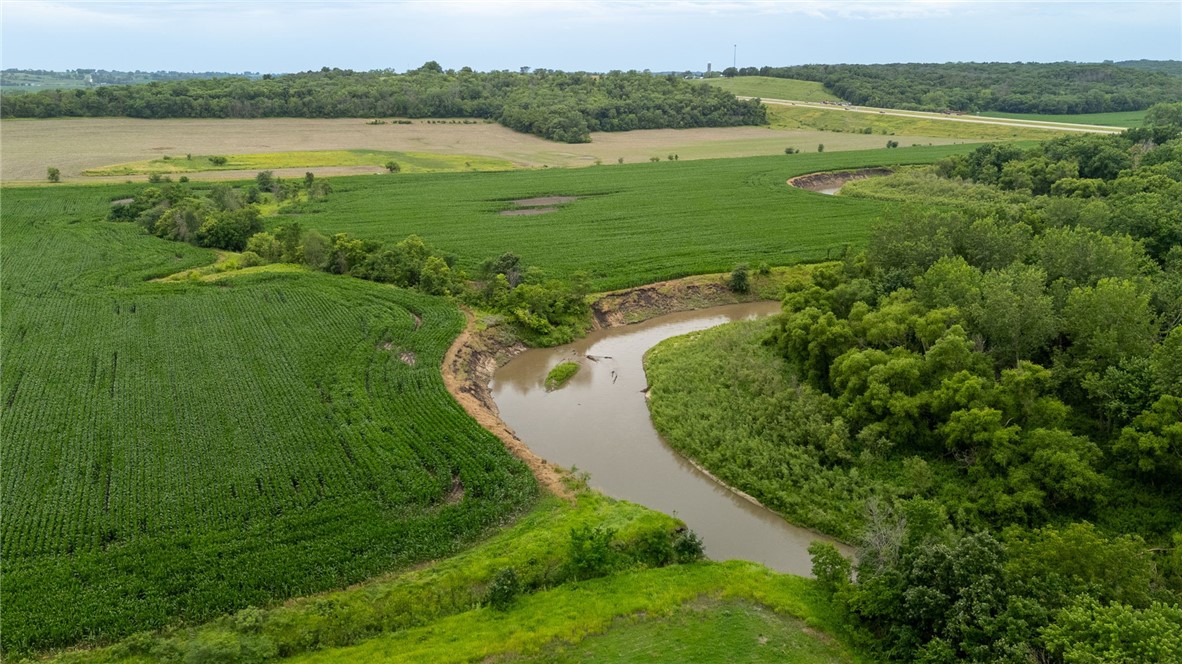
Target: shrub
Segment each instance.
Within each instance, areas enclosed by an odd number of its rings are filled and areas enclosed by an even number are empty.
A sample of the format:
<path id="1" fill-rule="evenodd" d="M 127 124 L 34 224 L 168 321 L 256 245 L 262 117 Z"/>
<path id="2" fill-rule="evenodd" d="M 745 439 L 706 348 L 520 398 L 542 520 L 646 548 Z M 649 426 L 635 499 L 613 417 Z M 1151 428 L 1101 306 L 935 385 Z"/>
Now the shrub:
<path id="1" fill-rule="evenodd" d="M 740 264 L 734 268 L 728 280 L 727 285 L 728 289 L 735 293 L 746 294 L 750 289 L 748 266 L 745 264 Z"/>
<path id="2" fill-rule="evenodd" d="M 47 167 L 47 175 L 48 181 L 52 183 L 56 183 L 60 182 L 60 170 L 55 167 Z"/>
<path id="3" fill-rule="evenodd" d="M 399 164 L 393 160 L 386 162 L 385 167 L 390 173 L 395 173 L 400 172 L 401 169 Z"/>
<path id="4" fill-rule="evenodd" d="M 574 577 L 578 580 L 600 577 L 608 573 L 614 564 L 616 556 L 611 544 L 616 530 L 599 527 L 584 526 L 570 530 L 570 542 L 571 548 L 570 563 Z"/>
<path id="5" fill-rule="evenodd" d="M 228 161 L 227 157 L 223 156 L 212 156 L 208 158 L 212 165 L 219 166 L 225 165 Z"/>
<path id="6" fill-rule="evenodd" d="M 817 150 L 818 153 L 820 153 L 824 151 L 824 146 L 823 144 L 819 144 Z"/>
<path id="7" fill-rule="evenodd" d="M 687 563 L 699 561 L 704 558 L 704 549 L 702 541 L 696 533 L 687 529 L 676 534 L 673 541 L 672 546 L 675 558 L 678 563 Z"/>
<path id="8" fill-rule="evenodd" d="M 498 572 L 488 590 L 487 601 L 492 608 L 499 611 L 504 611 L 511 607 L 520 593 L 521 587 L 517 574 L 513 568 L 507 568 Z"/>

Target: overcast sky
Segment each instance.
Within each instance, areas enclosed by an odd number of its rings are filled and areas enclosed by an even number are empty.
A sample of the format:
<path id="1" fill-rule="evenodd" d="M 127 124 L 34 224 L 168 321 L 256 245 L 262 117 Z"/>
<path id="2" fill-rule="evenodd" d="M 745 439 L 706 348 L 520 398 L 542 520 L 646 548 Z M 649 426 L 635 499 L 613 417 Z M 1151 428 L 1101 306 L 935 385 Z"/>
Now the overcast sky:
<path id="1" fill-rule="evenodd" d="M 328 66 L 361 70 L 388 68 L 403 71 L 434 59 L 446 68 L 515 69 L 524 66 L 571 70 L 649 69 L 656 71 L 723 69 L 737 57 L 739 67 L 817 63 L 1182 59 L 1182 0 L 1135 2 L 958 2 L 922 0 L 886 2 L 790 1 L 511 1 L 233 2 L 229 1 L 73 2 L 1 0 L 3 68 L 293 72 Z"/>

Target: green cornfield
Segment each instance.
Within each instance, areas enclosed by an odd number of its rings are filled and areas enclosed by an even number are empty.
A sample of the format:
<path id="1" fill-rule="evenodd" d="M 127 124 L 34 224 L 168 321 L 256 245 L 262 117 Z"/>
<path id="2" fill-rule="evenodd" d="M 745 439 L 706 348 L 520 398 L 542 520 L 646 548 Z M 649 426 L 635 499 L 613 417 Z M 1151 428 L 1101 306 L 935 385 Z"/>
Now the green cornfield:
<path id="1" fill-rule="evenodd" d="M 929 163 L 974 146 L 945 146 L 729 159 L 683 161 L 489 173 L 356 176 L 333 179 L 334 194 L 311 213 L 273 217 L 271 226 L 295 222 L 328 235 L 344 232 L 357 237 L 395 242 L 416 233 L 438 248 L 457 254 L 461 266 L 473 270 L 482 260 L 508 251 L 560 278 L 585 270 L 596 290 L 614 289 L 695 274 L 730 271 L 737 263 L 783 265 L 824 259 L 838 253 L 845 244 L 863 245 L 871 222 L 886 206 L 881 202 L 820 195 L 787 186 L 786 179 L 806 173 L 873 166 Z M 502 211 L 520 212 L 513 200 L 549 196 L 578 196 L 545 214 L 501 215 Z"/>
<path id="2" fill-rule="evenodd" d="M 353 583 L 382 571 L 451 553 L 531 505 L 537 486 L 526 468 L 464 413 L 444 389 L 439 369 L 444 353 L 465 322 L 457 307 L 442 299 L 323 273 L 242 274 L 211 283 L 156 283 L 149 279 L 213 261 L 212 252 L 147 236 L 132 225 L 101 220 L 120 187 L 5 189 L 2 261 L 2 486 L 3 647 L 8 653 L 110 639 L 161 625 L 202 620 L 223 612 Z"/>

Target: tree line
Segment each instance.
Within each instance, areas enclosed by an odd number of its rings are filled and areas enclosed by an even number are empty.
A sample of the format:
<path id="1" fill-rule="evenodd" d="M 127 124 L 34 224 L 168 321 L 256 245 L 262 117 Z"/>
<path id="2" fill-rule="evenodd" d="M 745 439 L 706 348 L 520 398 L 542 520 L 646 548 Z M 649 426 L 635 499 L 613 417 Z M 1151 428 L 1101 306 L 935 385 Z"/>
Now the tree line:
<path id="1" fill-rule="evenodd" d="M 606 74 L 572 73 L 541 69 L 526 73 L 502 71 L 444 70 L 432 61 L 418 69 L 398 75 L 390 71 L 358 72 L 334 69 L 279 76 L 267 75 L 257 81 L 239 77 L 159 82 L 133 86 L 105 86 L 84 90 L 56 90 L 0 98 L 0 117 L 126 116 L 140 118 L 212 118 L 473 117 L 494 120 L 512 129 L 567 143 L 590 142 L 590 132 L 766 124 L 766 110 L 756 101 L 741 101 L 720 89 L 692 84 L 676 76 L 614 71 Z"/>
<path id="2" fill-rule="evenodd" d="M 1058 63 L 950 63 L 938 64 L 904 63 L 868 65 L 844 64 L 726 69 L 724 75 L 756 75 L 821 82 L 828 91 L 853 104 L 879 107 L 931 111 L 955 110 L 968 112 L 995 111 L 1019 113 L 1072 114 L 1144 110 L 1152 105 L 1182 99 L 1182 78 L 1164 71 L 1105 63 L 1096 64 L 1062 62 Z"/>
<path id="3" fill-rule="evenodd" d="M 1177 661 L 1182 657 L 1182 509 L 1182 202 L 1182 103 L 1151 109 L 1149 127 L 1119 135 L 1058 138 L 1026 151 L 994 144 L 937 164 L 937 173 L 1022 193 L 1019 202 L 969 204 L 953 209 L 908 206 L 878 225 L 867 250 L 793 288 L 770 340 L 809 391 L 816 392 L 835 426 L 824 444 L 831 465 L 851 465 L 855 459 L 900 458 L 913 493 L 906 501 L 872 503 L 854 575 L 835 549 L 822 545 L 813 549 L 816 575 L 875 649 L 892 661 L 1084 662 Z"/>
<path id="4" fill-rule="evenodd" d="M 128 204 L 113 206 L 108 219 L 134 223 L 159 238 L 241 253 L 233 262 L 236 269 L 275 263 L 297 264 L 316 270 L 414 289 L 431 295 L 453 297 L 484 310 L 501 313 L 529 343 L 548 346 L 571 341 L 589 325 L 590 310 L 585 297 L 590 291 L 590 279 L 581 272 L 564 281 L 548 277 L 540 268 L 524 264 L 516 254 L 508 253 L 485 259 L 473 275 L 458 268 L 456 255 L 442 252 L 415 235 L 393 244 L 357 238 L 341 232 L 330 237 L 292 222 L 266 231 L 258 205 L 265 202 L 279 203 L 281 212 L 310 211 L 333 192 L 329 181 L 309 173 L 299 180 L 278 178 L 268 171 L 258 173 L 254 184 L 236 188 L 221 183 L 200 191 L 184 183 L 167 182 L 142 189 Z"/>

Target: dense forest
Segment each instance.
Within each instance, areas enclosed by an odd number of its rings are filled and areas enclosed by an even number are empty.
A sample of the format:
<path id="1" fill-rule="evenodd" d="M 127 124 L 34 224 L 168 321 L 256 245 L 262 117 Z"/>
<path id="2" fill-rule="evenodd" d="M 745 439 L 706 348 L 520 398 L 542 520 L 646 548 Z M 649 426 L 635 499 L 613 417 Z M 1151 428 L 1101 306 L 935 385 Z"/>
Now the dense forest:
<path id="1" fill-rule="evenodd" d="M 1167 74 L 1168 68 L 1135 63 L 1125 66 L 1112 63 L 1092 64 L 1063 62 L 1057 63 L 956 63 L 935 64 L 907 63 L 871 65 L 843 64 L 727 69 L 725 75 L 757 75 L 822 82 L 827 90 L 847 101 L 858 105 L 915 110 L 941 111 L 947 109 L 972 112 L 995 111 L 1020 113 L 1073 114 L 1143 110 L 1154 104 L 1182 100 L 1182 77 Z"/>
<path id="2" fill-rule="evenodd" d="M 759 499 L 833 532 L 859 521 L 857 573 L 827 544 L 814 548 L 814 571 L 870 645 L 889 661 L 1070 662 L 1182 661 L 1182 308 L 1182 103 L 1151 108 L 1146 127 L 1119 135 L 1063 137 L 1027 150 L 993 144 L 939 163 L 917 192 L 911 175 L 898 175 L 917 195 L 876 228 L 868 248 L 792 287 L 760 357 L 723 338 L 709 338 L 687 358 L 710 361 L 710 348 L 727 348 L 783 367 L 782 389 L 762 395 L 758 386 L 727 396 L 728 385 L 760 375 L 756 365 L 709 373 L 716 399 L 667 397 L 660 375 L 694 383 L 670 358 L 695 346 L 657 354 L 651 375 L 654 420 L 672 442 Z M 1005 197 L 964 196 L 957 205 L 927 205 L 928 193 L 973 192 L 980 188 L 1004 191 Z M 797 476 L 813 502 L 782 494 L 776 485 Z M 729 443 L 694 441 L 695 429 L 711 429 Z M 716 403 L 697 420 L 685 403 Z"/>
<path id="3" fill-rule="evenodd" d="M 445 71 L 432 61 L 420 68 L 400 75 L 389 71 L 358 72 L 336 69 L 277 76 L 266 75 L 260 80 L 225 78 L 152 83 L 134 86 L 103 86 L 94 89 L 11 95 L 0 98 L 0 117 L 124 116 L 142 118 L 393 117 L 474 117 L 491 119 L 515 130 L 567 143 L 588 142 L 592 131 L 756 125 L 766 123 L 765 109 L 756 101 L 739 101 L 725 91 L 691 84 L 677 77 L 617 71 L 606 74 L 570 73 L 539 69 L 529 73 L 506 72 Z"/>

